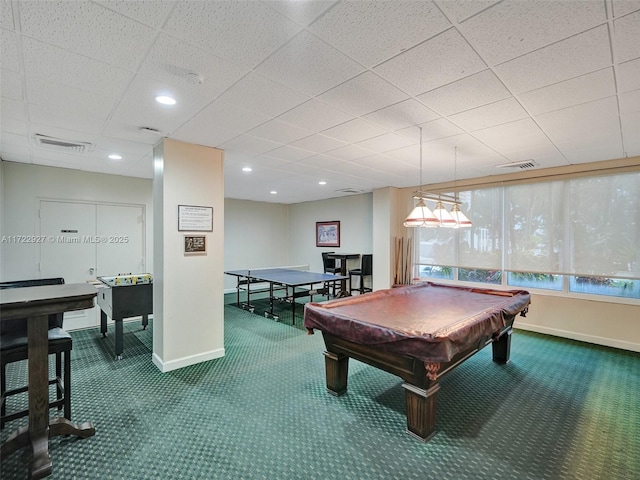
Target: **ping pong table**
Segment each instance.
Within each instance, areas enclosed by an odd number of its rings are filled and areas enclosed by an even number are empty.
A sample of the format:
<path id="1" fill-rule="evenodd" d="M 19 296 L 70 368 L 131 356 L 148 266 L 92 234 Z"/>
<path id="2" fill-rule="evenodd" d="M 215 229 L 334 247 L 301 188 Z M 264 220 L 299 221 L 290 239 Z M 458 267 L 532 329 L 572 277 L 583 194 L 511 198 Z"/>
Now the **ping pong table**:
<path id="1" fill-rule="evenodd" d="M 348 278 L 344 276 L 313 272 L 292 268 L 278 268 L 247 269 L 224 271 L 225 274 L 237 277 L 236 291 L 237 295 L 237 306 L 253 312 L 255 307 L 251 303 L 251 293 L 269 293 L 269 310 L 264 313 L 265 317 L 270 317 L 277 320 L 279 316 L 274 313 L 274 301 L 282 301 L 291 303 L 292 321 L 295 326 L 296 298 L 307 296 L 313 301 L 313 295 L 324 295 L 329 299 L 329 288 L 325 286 L 329 283 L 340 282 Z M 246 303 L 240 303 L 240 290 L 246 290 Z M 269 285 L 263 289 L 258 288 L 252 291 L 251 286 L 258 286 L 259 283 Z M 324 285 L 326 288 L 313 289 L 314 285 Z M 276 296 L 276 292 L 284 292 L 284 295 Z M 296 291 L 297 287 L 302 289 Z"/>

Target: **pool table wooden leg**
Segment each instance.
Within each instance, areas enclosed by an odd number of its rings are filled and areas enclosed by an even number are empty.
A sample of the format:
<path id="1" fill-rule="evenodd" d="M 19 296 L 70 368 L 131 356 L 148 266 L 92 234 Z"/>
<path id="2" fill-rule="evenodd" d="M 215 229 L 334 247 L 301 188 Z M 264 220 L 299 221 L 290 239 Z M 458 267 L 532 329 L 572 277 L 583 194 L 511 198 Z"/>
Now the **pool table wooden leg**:
<path id="1" fill-rule="evenodd" d="M 424 442 L 429 441 L 435 434 L 436 397 L 440 386 L 437 382 L 425 390 L 408 383 L 404 383 L 407 421 L 407 433 Z"/>
<path id="2" fill-rule="evenodd" d="M 326 385 L 328 392 L 336 396 L 339 396 L 346 392 L 347 388 L 348 364 L 350 358 L 346 355 L 325 351 L 324 354 L 325 358 L 326 378 Z"/>
<path id="3" fill-rule="evenodd" d="M 493 361 L 498 363 L 505 364 L 509 363 L 510 357 L 510 349 L 511 341 L 512 329 L 508 329 L 496 340 L 492 343 Z"/>

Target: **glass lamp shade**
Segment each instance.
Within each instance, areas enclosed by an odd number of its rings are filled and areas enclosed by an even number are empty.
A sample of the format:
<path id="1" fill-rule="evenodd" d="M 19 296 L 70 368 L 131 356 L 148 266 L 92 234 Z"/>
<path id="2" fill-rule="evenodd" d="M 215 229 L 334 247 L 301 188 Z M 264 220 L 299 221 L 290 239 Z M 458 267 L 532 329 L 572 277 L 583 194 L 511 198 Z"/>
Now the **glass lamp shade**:
<path id="1" fill-rule="evenodd" d="M 433 212 L 433 214 L 437 219 L 441 226 L 453 228 L 457 226 L 456 222 L 449 212 L 443 206 L 442 202 L 438 201 L 436 207 Z"/>
<path id="2" fill-rule="evenodd" d="M 416 205 L 405 220 L 404 225 L 406 227 L 437 227 L 440 223 L 440 222 L 426 205 L 423 199 L 419 199 Z"/>
<path id="3" fill-rule="evenodd" d="M 460 210 L 458 204 L 454 204 L 450 214 L 456 223 L 456 227 L 463 228 L 468 228 L 472 226 L 472 222 Z"/>

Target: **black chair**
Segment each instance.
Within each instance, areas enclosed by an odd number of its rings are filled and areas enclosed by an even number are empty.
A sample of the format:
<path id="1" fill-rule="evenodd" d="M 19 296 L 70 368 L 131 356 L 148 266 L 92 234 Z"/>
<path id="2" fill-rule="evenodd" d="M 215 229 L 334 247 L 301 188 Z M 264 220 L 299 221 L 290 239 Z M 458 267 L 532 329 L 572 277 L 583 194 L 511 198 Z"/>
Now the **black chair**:
<path id="1" fill-rule="evenodd" d="M 28 359 L 27 323 L 25 319 L 16 319 L 1 322 L 0 329 L 0 384 L 1 398 L 0 429 L 4 428 L 6 422 L 27 416 L 29 413 L 28 409 L 7 414 L 7 397 L 29 391 L 27 385 L 7 391 L 6 378 L 6 370 L 9 363 L 20 361 Z M 55 354 L 55 377 L 49 380 L 49 385 L 56 385 L 56 400 L 49 401 L 49 408 L 64 409 L 64 417 L 71 421 L 70 384 L 70 356 L 72 348 L 72 337 L 62 329 L 63 323 L 63 313 L 49 315 L 48 336 L 48 353 L 51 355 Z M 65 283 L 63 278 L 49 278 L 44 279 L 4 282 L 0 282 L 0 289 L 28 287 L 33 286 L 56 285 Z"/>
<path id="2" fill-rule="evenodd" d="M 360 289 L 355 289 L 361 293 L 369 292 L 373 289 L 364 286 L 364 281 L 365 277 L 372 276 L 372 254 L 362 254 L 361 267 L 358 269 L 354 269 L 349 271 L 349 291 L 352 292 L 352 277 L 360 277 Z"/>
<path id="3" fill-rule="evenodd" d="M 341 269 L 340 268 L 339 262 L 336 261 L 336 259 L 328 258 L 329 255 L 335 252 L 322 252 L 322 256 L 323 262 L 324 273 L 336 274 L 340 274 Z M 332 294 L 335 298 L 336 294 L 336 286 L 335 282 L 331 282 L 332 284 Z M 329 292 L 329 285 L 328 282 L 325 286 L 326 291 Z"/>

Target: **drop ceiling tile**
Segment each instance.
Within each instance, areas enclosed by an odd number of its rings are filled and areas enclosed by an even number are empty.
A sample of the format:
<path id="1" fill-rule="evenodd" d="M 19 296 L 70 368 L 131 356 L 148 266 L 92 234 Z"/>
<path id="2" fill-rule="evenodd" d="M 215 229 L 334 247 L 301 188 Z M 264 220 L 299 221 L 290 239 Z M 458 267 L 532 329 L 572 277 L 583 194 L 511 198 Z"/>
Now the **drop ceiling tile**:
<path id="1" fill-rule="evenodd" d="M 2 68 L 0 72 L 0 88 L 1 96 L 4 97 L 22 101 L 24 97 L 22 85 L 22 76 L 17 72 Z"/>
<path id="2" fill-rule="evenodd" d="M 423 129 L 423 142 L 434 140 L 460 134 L 463 132 L 461 128 L 455 125 L 450 121 L 444 118 L 438 119 L 421 125 Z M 410 139 L 416 144 L 419 142 L 420 132 L 418 126 L 414 126 L 395 132 Z"/>
<path id="3" fill-rule="evenodd" d="M 261 155 L 282 146 L 281 144 L 246 134 L 237 137 L 221 145 L 220 148 L 225 149 L 234 150 L 242 153 L 256 155 Z"/>
<path id="4" fill-rule="evenodd" d="M 414 143 L 413 141 L 404 136 L 393 133 L 388 133 L 356 143 L 359 146 L 369 150 L 383 153 L 392 150 L 406 146 Z"/>
<path id="5" fill-rule="evenodd" d="M 556 83 L 610 66 L 612 62 L 607 30 L 606 26 L 601 26 L 500 65 L 495 68 L 496 73 L 511 91 L 516 94 L 522 93 Z"/>
<path id="6" fill-rule="evenodd" d="M 450 23 L 437 7 L 430 2 L 411 2 L 341 2 L 316 21 L 310 28 L 312 32 L 365 66 L 370 67 L 402 52 L 450 27 Z"/>
<path id="7" fill-rule="evenodd" d="M 435 3 L 453 20 L 457 23 L 461 23 L 468 18 L 478 13 L 499 2 L 501 0 L 476 0 L 472 1 L 464 0 L 436 0 Z"/>
<path id="8" fill-rule="evenodd" d="M 23 135 L 19 135 L 14 133 L 4 132 L 0 138 L 0 142 L 3 148 L 8 145 L 16 146 L 21 147 L 29 147 L 29 137 Z"/>
<path id="9" fill-rule="evenodd" d="M 621 158 L 623 154 L 619 125 L 619 115 L 616 97 L 611 97 L 592 102 L 537 116 L 537 122 L 570 163 L 583 163 L 606 159 Z"/>
<path id="10" fill-rule="evenodd" d="M 329 155 L 323 154 L 314 155 L 296 162 L 296 164 L 308 166 L 316 168 L 329 168 L 337 164 L 342 163 L 342 160 Z"/>
<path id="11" fill-rule="evenodd" d="M 239 2 L 194 2 L 178 2 L 165 26 L 164 31 L 225 59 L 252 69 L 290 39 L 302 28 L 273 9 L 259 1 Z"/>
<path id="12" fill-rule="evenodd" d="M 162 22 L 175 2 L 171 0 L 97 0 L 97 2 L 105 7 L 118 12 L 119 13 L 140 22 L 153 27 L 160 27 Z"/>
<path id="13" fill-rule="evenodd" d="M 248 73 L 248 70 L 186 43 L 162 33 L 153 45 L 140 69 L 140 73 L 179 88 L 188 89 L 210 101 L 217 97 Z M 195 74 L 200 76 L 202 83 L 197 83 L 197 78 L 188 75 Z"/>
<path id="14" fill-rule="evenodd" d="M 350 161 L 366 156 L 371 155 L 372 152 L 355 145 L 348 145 L 326 152 L 328 154 L 332 156 L 340 159 L 344 161 Z"/>
<path id="15" fill-rule="evenodd" d="M 270 117 L 217 99 L 216 101 L 208 105 L 195 115 L 188 123 L 195 125 L 201 124 L 206 125 L 210 125 L 241 133 L 245 133 L 263 123 L 268 121 Z"/>
<path id="16" fill-rule="evenodd" d="M 616 51 L 616 61 L 622 62 L 640 57 L 640 9 L 636 12 L 625 16 L 614 21 L 614 43 Z"/>
<path id="17" fill-rule="evenodd" d="M 282 160 L 288 162 L 292 162 L 304 159 L 309 157 L 313 155 L 313 152 L 305 149 L 299 148 L 294 147 L 290 145 L 285 145 L 268 152 L 265 156 Z"/>
<path id="18" fill-rule="evenodd" d="M 513 97 L 467 111 L 447 117 L 453 122 L 464 130 L 468 131 L 472 131 L 497 125 L 517 120 L 530 116 Z"/>
<path id="19" fill-rule="evenodd" d="M 85 116 L 92 117 L 105 121 L 116 104 L 117 99 L 114 97 L 107 97 L 73 87 L 61 84 L 57 84 L 43 79 L 32 77 L 26 77 L 26 90 L 29 103 L 49 107 L 58 110 L 59 114 L 63 118 L 67 116 Z"/>
<path id="20" fill-rule="evenodd" d="M 421 94 L 446 84 L 471 75 L 485 69 L 485 63 L 458 32 L 454 27 L 445 32 L 409 50 L 374 68 L 374 71 L 404 91 L 414 96 Z M 439 68 L 432 68 L 435 64 Z"/>
<path id="21" fill-rule="evenodd" d="M 312 96 L 320 94 L 361 73 L 364 68 L 326 43 L 305 31 L 299 34 L 261 64 L 254 70 L 276 81 Z"/>
<path id="22" fill-rule="evenodd" d="M 475 137 L 500 154 L 508 161 L 513 162 L 534 159 L 541 167 L 548 167 L 566 165 L 567 161 L 549 139 L 533 121 L 529 118 L 473 132 Z"/>
<path id="23" fill-rule="evenodd" d="M 337 139 L 319 134 L 314 134 L 293 143 L 290 145 L 303 149 L 317 153 L 322 153 L 339 148 L 346 145 L 346 143 Z"/>
<path id="24" fill-rule="evenodd" d="M 495 75 L 492 71 L 488 69 L 418 96 L 417 99 L 441 115 L 446 116 L 450 115 L 508 98 L 512 95 Z"/>
<path id="25" fill-rule="evenodd" d="M 324 12 L 338 2 L 325 0 L 309 0 L 302 2 L 292 2 L 288 0 L 270 0 L 266 4 L 275 9 L 285 16 L 299 24 L 306 26 L 310 24 Z"/>
<path id="26" fill-rule="evenodd" d="M 623 140 L 624 142 L 624 151 L 623 156 L 636 156 L 640 155 L 640 112 L 636 112 L 622 116 L 621 119 Z"/>
<path id="27" fill-rule="evenodd" d="M 279 120 L 318 132 L 339 124 L 343 123 L 354 118 L 353 116 L 337 108 L 315 99 L 312 99 L 304 103 L 279 116 Z"/>
<path id="28" fill-rule="evenodd" d="M 13 30 L 14 28 L 12 2 L 0 2 L 0 26 L 5 29 Z"/>
<path id="29" fill-rule="evenodd" d="M 212 147 L 217 147 L 239 136 L 242 132 L 230 129 L 223 126 L 204 121 L 200 115 L 198 115 L 183 124 L 171 133 L 170 137 L 174 139 L 189 143 L 197 144 Z"/>
<path id="30" fill-rule="evenodd" d="M 615 17 L 620 17 L 637 10 L 640 10 L 640 6 L 637 0 L 616 0 L 613 4 L 613 13 Z"/>
<path id="31" fill-rule="evenodd" d="M 597 0 L 580 0 L 580 7 L 576 9 L 576 3 L 572 1 L 530 1 L 508 0 L 490 8 L 462 23 L 459 27 L 467 39 L 471 42 L 482 57 L 492 66 L 502 63 L 574 35 L 601 24 L 607 20 L 604 2 Z"/>
<path id="32" fill-rule="evenodd" d="M 252 158 L 243 162 L 241 166 L 248 166 L 252 168 L 253 172 L 246 172 L 242 171 L 242 175 L 254 175 L 257 173 L 261 174 L 269 169 L 274 169 L 283 167 L 292 162 L 282 158 L 278 158 L 274 156 L 268 156 L 273 152 L 275 152 L 281 149 L 271 150 L 268 155 L 263 155 L 255 156 Z M 273 175 L 273 171 L 269 170 L 270 174 Z"/>
<path id="33" fill-rule="evenodd" d="M 120 97 L 133 77 L 133 73 L 111 65 L 50 45 L 34 40 L 23 37 L 23 49 L 25 72 L 27 76 L 40 78 L 57 83 L 88 91 L 108 97 Z"/>
<path id="34" fill-rule="evenodd" d="M 533 115 L 549 112 L 615 95 L 615 80 L 611 67 L 601 70 L 519 95 L 519 99 L 524 107 Z"/>
<path id="35" fill-rule="evenodd" d="M 37 124 L 64 128 L 70 130 L 74 130 L 83 134 L 98 134 L 102 129 L 104 125 L 105 119 L 94 117 L 88 114 L 70 109 L 61 110 L 55 106 L 28 104 L 29 119 L 32 124 Z M 37 134 L 43 132 L 33 132 Z"/>
<path id="36" fill-rule="evenodd" d="M 28 136 L 28 126 L 26 121 L 6 117 L 4 110 L 1 112 L 0 123 L 1 127 L 0 138 L 0 144 L 1 142 L 1 136 L 6 133 L 10 133 L 24 136 Z"/>
<path id="37" fill-rule="evenodd" d="M 638 59 L 620 64 L 616 69 L 620 92 L 625 92 L 638 89 L 640 88 L 640 58 Z"/>
<path id="38" fill-rule="evenodd" d="M 415 182 L 419 182 L 419 170 L 414 166 L 400 161 L 396 161 L 389 157 L 382 155 L 376 154 L 354 160 L 353 163 L 381 171 L 390 175 L 394 175 L 404 177 L 413 177 Z"/>
<path id="39" fill-rule="evenodd" d="M 640 113 L 640 89 L 634 91 L 625 93 L 620 95 L 620 103 L 621 107 L 620 112 L 622 116 L 629 115 L 635 113 Z M 640 135 L 640 129 L 637 134 Z"/>
<path id="40" fill-rule="evenodd" d="M 94 3 L 88 2 L 49 1 L 51 2 L 21 2 L 20 7 L 21 30 L 23 34 L 70 51 L 130 70 L 136 69 L 156 34 L 154 29 Z M 66 19 L 73 22 L 73 29 L 63 21 L 52 21 L 52 19 Z"/>
<path id="41" fill-rule="evenodd" d="M 379 126 L 358 118 L 355 119 L 323 131 L 322 134 L 350 143 L 356 143 L 366 139 L 381 135 L 387 132 Z"/>
<path id="42" fill-rule="evenodd" d="M 0 32 L 0 51 L 3 69 L 11 70 L 16 72 L 21 71 L 17 47 L 17 41 L 15 33 L 9 30 L 1 29 Z"/>
<path id="43" fill-rule="evenodd" d="M 297 127 L 293 125 L 277 120 L 271 120 L 255 128 L 248 132 L 251 135 L 271 140 L 277 142 L 287 144 L 308 136 L 312 134 L 310 130 Z"/>
<path id="44" fill-rule="evenodd" d="M 366 114 L 387 106 L 395 104 L 408 98 L 406 94 L 368 70 L 363 74 L 348 81 L 319 96 L 319 99 L 342 109 L 354 115 L 358 116 Z"/>
<path id="45" fill-rule="evenodd" d="M 223 94 L 220 98 L 223 101 L 241 106 L 247 109 L 252 110 L 271 117 L 275 117 L 307 101 L 309 97 L 303 94 L 290 89 L 288 87 L 256 74 L 250 73 Z"/>
<path id="46" fill-rule="evenodd" d="M 391 131 L 399 130 L 407 127 L 431 121 L 440 118 L 438 114 L 414 99 L 409 99 L 381 109 L 366 115 L 363 118 L 379 125 Z"/>

